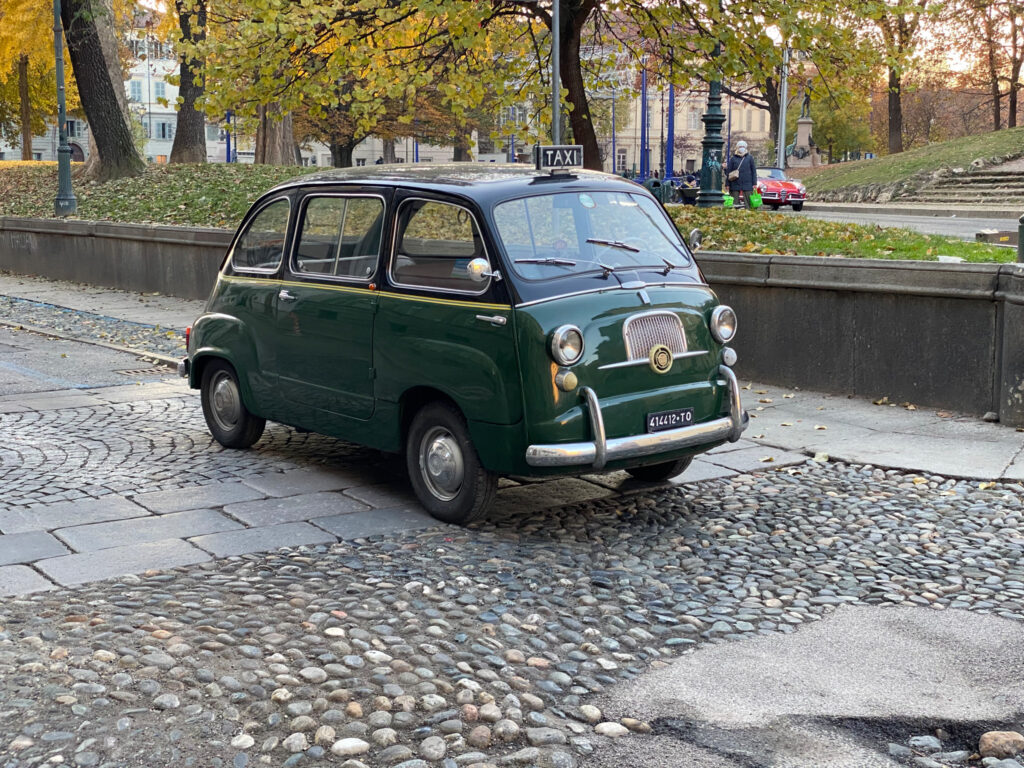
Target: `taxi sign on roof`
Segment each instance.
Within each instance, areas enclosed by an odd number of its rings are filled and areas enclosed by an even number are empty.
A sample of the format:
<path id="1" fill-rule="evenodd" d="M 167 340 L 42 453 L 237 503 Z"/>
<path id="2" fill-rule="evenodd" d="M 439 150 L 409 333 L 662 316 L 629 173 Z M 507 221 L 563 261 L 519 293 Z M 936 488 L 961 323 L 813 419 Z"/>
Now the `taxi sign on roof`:
<path id="1" fill-rule="evenodd" d="M 583 145 L 552 145 L 550 146 L 537 146 L 536 151 L 536 170 L 578 167 L 583 167 Z"/>

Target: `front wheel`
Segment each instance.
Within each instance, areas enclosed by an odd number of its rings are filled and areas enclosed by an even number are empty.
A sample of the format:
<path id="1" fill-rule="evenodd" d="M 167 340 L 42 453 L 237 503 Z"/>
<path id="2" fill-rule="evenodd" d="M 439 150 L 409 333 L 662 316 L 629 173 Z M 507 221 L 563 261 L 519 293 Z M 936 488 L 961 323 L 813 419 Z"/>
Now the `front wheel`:
<path id="1" fill-rule="evenodd" d="M 800 203 L 796 203 L 792 204 L 792 209 L 795 211 L 801 211 L 803 207 L 803 203 L 802 202 Z"/>
<path id="2" fill-rule="evenodd" d="M 626 469 L 626 472 L 636 479 L 646 482 L 662 482 L 681 474 L 689 467 L 692 461 L 692 456 L 679 460 Z"/>
<path id="3" fill-rule="evenodd" d="M 778 203 L 771 203 L 773 204 L 769 204 L 771 209 L 776 212 L 780 207 Z"/>
<path id="4" fill-rule="evenodd" d="M 236 372 L 230 364 L 223 360 L 213 360 L 204 367 L 201 382 L 201 399 L 204 416 L 210 432 L 219 443 L 228 448 L 249 448 L 262 436 L 265 426 L 265 419 L 254 416 L 244 405 Z"/>
<path id="5" fill-rule="evenodd" d="M 456 407 L 446 402 L 434 402 L 425 406 L 415 415 L 410 426 L 406 443 L 406 464 L 411 483 L 419 501 L 435 518 L 447 523 L 463 525 L 483 517 L 494 500 L 497 488 L 497 476 L 483 467 L 473 446 L 464 417 Z"/>

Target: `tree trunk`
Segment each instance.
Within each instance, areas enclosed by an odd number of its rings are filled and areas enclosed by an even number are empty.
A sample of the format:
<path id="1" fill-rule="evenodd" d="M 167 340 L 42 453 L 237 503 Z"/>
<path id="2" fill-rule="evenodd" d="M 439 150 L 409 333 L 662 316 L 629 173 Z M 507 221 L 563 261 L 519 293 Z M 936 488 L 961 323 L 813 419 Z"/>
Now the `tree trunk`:
<path id="1" fill-rule="evenodd" d="M 352 157 L 355 144 L 345 144 L 332 142 L 329 144 L 331 155 L 332 167 L 339 168 L 343 168 L 352 167 L 353 163 Z"/>
<path id="2" fill-rule="evenodd" d="M 392 140 L 383 140 L 383 158 L 385 163 L 389 164 L 397 162 L 396 143 L 392 138 Z"/>
<path id="3" fill-rule="evenodd" d="M 595 128 L 593 124 L 585 89 L 580 54 L 582 26 L 589 14 L 577 14 L 570 25 L 564 25 L 560 37 L 561 84 L 567 89 L 567 101 L 573 107 L 569 114 L 570 123 L 575 143 L 583 146 L 584 167 L 594 170 L 603 170 L 603 164 Z"/>
<path id="4" fill-rule="evenodd" d="M 277 103 L 266 105 L 259 105 L 258 110 L 258 120 L 254 163 L 287 166 L 296 165 L 292 120 L 290 113 L 279 117 L 280 108 Z"/>
<path id="5" fill-rule="evenodd" d="M 1012 83 L 1008 95 L 1008 101 L 1007 128 L 1015 128 L 1017 125 L 1017 111 L 1018 89 L 1015 83 Z"/>
<path id="6" fill-rule="evenodd" d="M 204 115 L 195 108 L 196 101 L 204 94 L 205 80 L 202 68 L 202 62 L 185 54 L 179 54 L 181 59 L 179 94 L 182 100 L 178 110 L 175 135 L 169 159 L 169 163 L 205 163 L 207 159 Z M 179 17 L 180 39 L 185 44 L 196 44 L 205 40 L 207 16 L 206 0 L 198 0 L 193 10 L 192 0 L 174 0 Z"/>
<path id="7" fill-rule="evenodd" d="M 19 94 L 22 142 L 22 160 L 29 161 L 33 160 L 32 147 L 31 108 L 29 89 L 28 72 L 29 59 L 27 55 L 21 55 L 18 61 Z"/>
<path id="8" fill-rule="evenodd" d="M 135 147 L 126 116 L 126 101 L 120 64 L 115 55 L 112 60 L 107 53 L 109 42 L 105 45 L 104 37 L 113 40 L 112 11 L 100 0 L 65 0 L 62 5 L 62 23 L 82 106 L 96 145 L 96 162 L 86 167 L 86 174 L 99 182 L 141 174 L 146 166 Z"/>
<path id="9" fill-rule="evenodd" d="M 472 162 L 472 156 L 470 148 L 471 140 L 464 126 L 459 129 L 454 139 L 454 145 L 453 162 Z"/>
<path id="10" fill-rule="evenodd" d="M 889 85 L 888 92 L 888 150 L 890 154 L 896 154 L 903 151 L 902 104 L 901 97 L 901 75 L 897 69 L 890 67 L 888 81 Z"/>

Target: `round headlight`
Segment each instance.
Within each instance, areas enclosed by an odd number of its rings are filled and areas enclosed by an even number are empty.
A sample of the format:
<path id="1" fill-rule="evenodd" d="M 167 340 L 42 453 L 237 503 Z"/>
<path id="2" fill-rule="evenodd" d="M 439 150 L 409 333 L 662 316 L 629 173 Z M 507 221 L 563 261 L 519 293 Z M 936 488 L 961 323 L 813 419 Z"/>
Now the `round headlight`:
<path id="1" fill-rule="evenodd" d="M 723 345 L 733 340 L 737 327 L 737 320 L 735 312 L 729 307 L 725 305 L 720 305 L 713 310 L 710 322 L 710 329 L 714 339 Z"/>
<path id="2" fill-rule="evenodd" d="M 558 328 L 553 332 L 550 345 L 551 353 L 555 361 L 562 365 L 572 365 L 580 359 L 584 350 L 584 343 L 582 333 L 575 325 L 565 325 Z"/>

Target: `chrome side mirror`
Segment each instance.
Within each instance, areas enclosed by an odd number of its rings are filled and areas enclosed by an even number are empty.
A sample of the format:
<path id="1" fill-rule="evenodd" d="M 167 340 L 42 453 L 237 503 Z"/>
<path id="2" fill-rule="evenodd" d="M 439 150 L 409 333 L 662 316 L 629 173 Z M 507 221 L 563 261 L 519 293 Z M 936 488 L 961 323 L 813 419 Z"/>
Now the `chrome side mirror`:
<path id="1" fill-rule="evenodd" d="M 481 283 L 494 276 L 490 269 L 490 265 L 486 259 L 477 257 L 471 260 L 466 267 L 470 279 L 474 282 Z"/>
<path id="2" fill-rule="evenodd" d="M 696 251 L 700 249 L 703 239 L 703 234 L 701 230 L 695 227 L 689 234 L 688 242 L 691 250 Z"/>

